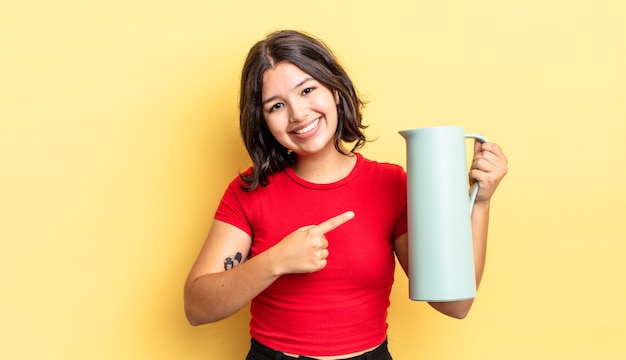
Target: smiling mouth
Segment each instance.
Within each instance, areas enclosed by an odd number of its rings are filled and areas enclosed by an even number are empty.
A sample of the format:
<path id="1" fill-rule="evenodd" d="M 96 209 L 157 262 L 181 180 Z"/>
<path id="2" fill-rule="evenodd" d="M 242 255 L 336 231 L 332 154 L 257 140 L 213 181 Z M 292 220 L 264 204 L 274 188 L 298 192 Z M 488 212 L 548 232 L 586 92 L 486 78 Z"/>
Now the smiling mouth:
<path id="1" fill-rule="evenodd" d="M 320 122 L 320 118 L 319 118 L 313 122 L 309 125 L 304 128 L 297 130 L 293 131 L 293 133 L 298 134 L 300 135 L 305 134 L 311 131 L 318 126 Z"/>

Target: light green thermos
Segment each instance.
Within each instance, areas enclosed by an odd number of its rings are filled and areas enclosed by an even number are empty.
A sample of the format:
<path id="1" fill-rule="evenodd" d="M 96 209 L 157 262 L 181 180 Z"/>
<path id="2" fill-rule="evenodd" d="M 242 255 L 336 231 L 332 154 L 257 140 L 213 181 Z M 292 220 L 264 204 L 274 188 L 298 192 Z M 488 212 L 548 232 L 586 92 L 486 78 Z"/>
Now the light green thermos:
<path id="1" fill-rule="evenodd" d="M 406 140 L 407 157 L 406 168 L 407 172 L 409 259 L 409 296 L 411 300 L 436 302 L 468 299 L 475 298 L 476 290 L 471 223 L 470 218 L 473 205 L 478 189 L 478 182 L 474 185 L 470 195 L 468 189 L 468 174 L 465 144 L 465 138 L 473 138 L 483 142 L 488 142 L 484 137 L 474 134 L 465 134 L 462 126 L 442 126 L 404 130 L 399 132 Z"/>

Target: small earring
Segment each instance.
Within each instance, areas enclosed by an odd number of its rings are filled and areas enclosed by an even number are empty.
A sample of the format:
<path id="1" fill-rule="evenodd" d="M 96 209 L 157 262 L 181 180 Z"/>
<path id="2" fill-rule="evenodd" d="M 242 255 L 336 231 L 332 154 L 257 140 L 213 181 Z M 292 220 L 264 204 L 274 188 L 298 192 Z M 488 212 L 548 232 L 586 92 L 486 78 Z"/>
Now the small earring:
<path id="1" fill-rule="evenodd" d="M 287 149 L 287 154 L 289 155 L 293 153 L 294 152 L 290 149 Z"/>

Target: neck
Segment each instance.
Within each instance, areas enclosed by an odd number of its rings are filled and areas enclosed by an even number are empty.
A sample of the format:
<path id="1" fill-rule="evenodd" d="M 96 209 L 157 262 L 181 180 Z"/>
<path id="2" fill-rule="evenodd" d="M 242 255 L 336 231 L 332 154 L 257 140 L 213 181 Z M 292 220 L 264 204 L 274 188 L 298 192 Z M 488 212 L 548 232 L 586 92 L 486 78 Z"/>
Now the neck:
<path id="1" fill-rule="evenodd" d="M 325 155 L 298 156 L 296 164 L 293 168 L 294 172 L 301 178 L 309 182 L 322 184 L 336 182 L 346 177 L 351 172 L 355 165 L 357 157 L 352 153 L 345 155 L 335 150 L 330 153 Z"/>

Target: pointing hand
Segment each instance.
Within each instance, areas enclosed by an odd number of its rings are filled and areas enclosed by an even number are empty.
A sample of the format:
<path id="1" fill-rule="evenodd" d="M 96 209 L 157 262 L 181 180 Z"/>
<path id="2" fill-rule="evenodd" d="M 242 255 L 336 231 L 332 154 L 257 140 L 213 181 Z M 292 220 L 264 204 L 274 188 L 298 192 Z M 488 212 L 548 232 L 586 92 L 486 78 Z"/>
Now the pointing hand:
<path id="1" fill-rule="evenodd" d="M 318 271 L 322 269 L 326 266 L 329 253 L 327 248 L 328 244 L 325 234 L 338 227 L 350 220 L 355 216 L 352 211 L 348 211 L 327 220 L 317 225 L 311 225 L 302 227 L 293 232 L 288 235 L 271 249 L 276 252 L 276 264 L 279 274 L 296 273 L 306 273 Z"/>

